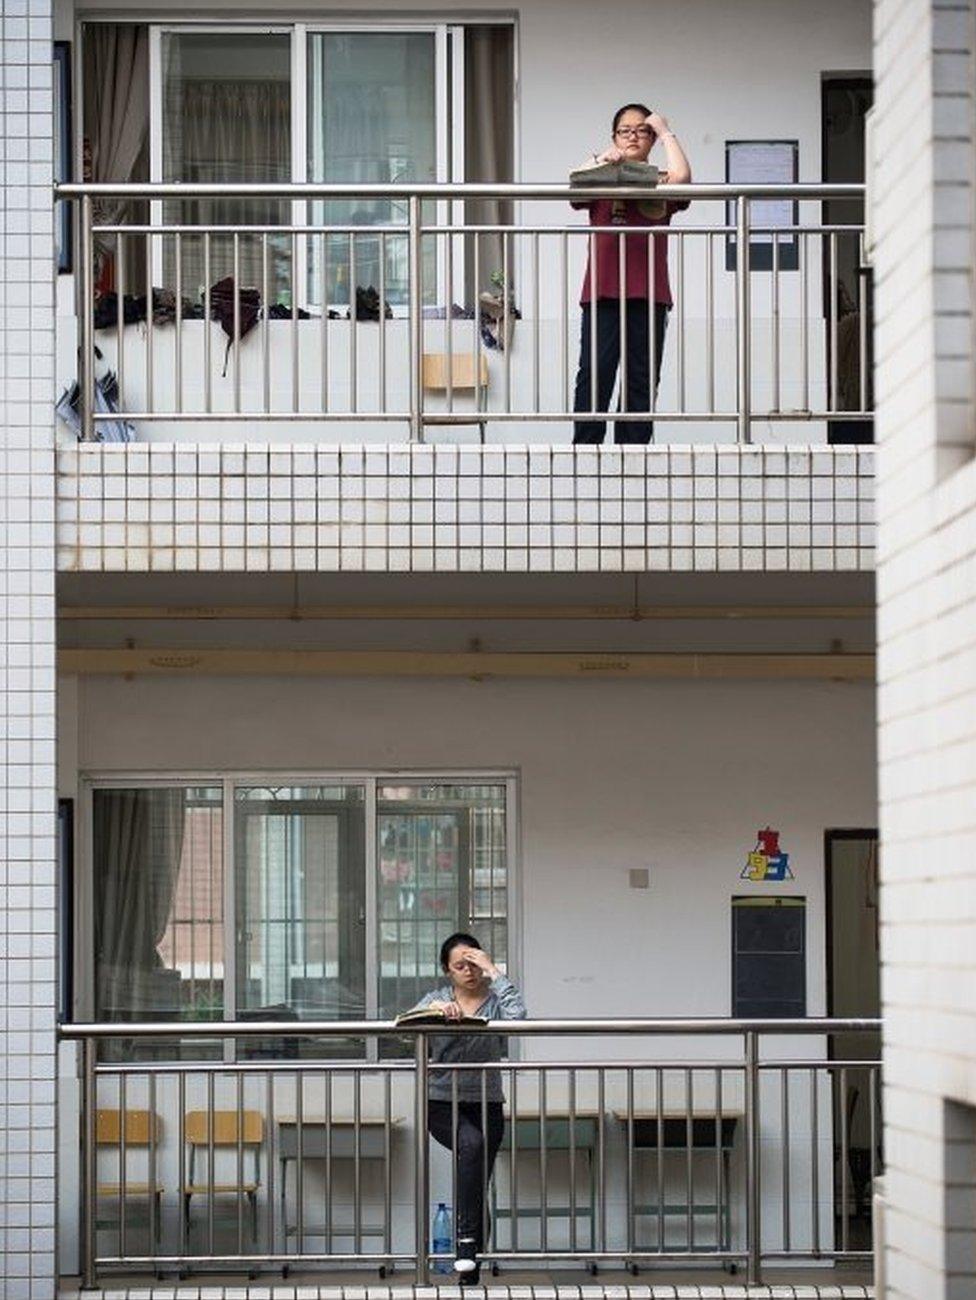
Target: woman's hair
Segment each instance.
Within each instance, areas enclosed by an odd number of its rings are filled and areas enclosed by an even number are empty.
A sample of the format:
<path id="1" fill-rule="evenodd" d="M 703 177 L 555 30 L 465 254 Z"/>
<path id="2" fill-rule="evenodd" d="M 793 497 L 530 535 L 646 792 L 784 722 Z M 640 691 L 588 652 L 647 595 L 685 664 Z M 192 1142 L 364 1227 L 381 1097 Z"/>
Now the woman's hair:
<path id="1" fill-rule="evenodd" d="M 651 111 L 646 105 L 639 103 L 629 103 L 620 107 L 613 116 L 611 134 L 615 134 L 621 118 L 628 111 L 636 111 L 641 113 L 645 118 L 650 115 Z"/>
<path id="2" fill-rule="evenodd" d="M 481 943 L 472 935 L 465 932 L 454 932 L 442 944 L 440 950 L 440 964 L 443 971 L 448 972 L 450 954 L 456 946 L 462 945 L 481 950 Z"/>

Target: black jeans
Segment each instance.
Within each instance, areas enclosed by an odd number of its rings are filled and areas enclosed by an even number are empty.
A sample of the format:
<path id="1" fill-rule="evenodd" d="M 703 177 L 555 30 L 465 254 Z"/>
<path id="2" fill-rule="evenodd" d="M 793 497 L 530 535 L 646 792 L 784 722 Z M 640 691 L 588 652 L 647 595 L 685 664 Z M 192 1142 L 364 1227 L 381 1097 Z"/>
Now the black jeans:
<path id="1" fill-rule="evenodd" d="M 485 1130 L 482 1129 L 482 1107 L 480 1102 L 459 1102 L 457 1107 L 456 1182 L 457 1204 L 455 1208 L 456 1238 L 474 1238 L 476 1253 L 482 1253 L 485 1242 L 485 1217 L 484 1192 L 489 1182 L 504 1130 L 503 1107 L 502 1102 L 488 1102 L 484 1109 Z M 455 1150 L 452 1102 L 431 1099 L 428 1104 L 428 1129 L 439 1144 L 450 1150 Z"/>
<path id="2" fill-rule="evenodd" d="M 648 302 L 642 299 L 628 299 L 626 305 L 626 408 L 628 412 L 649 411 L 651 403 L 649 376 L 649 345 Z M 607 412 L 621 356 L 620 305 L 618 299 L 599 299 L 596 306 L 596 346 L 597 386 L 595 410 Z M 591 351 L 592 305 L 584 302 L 582 309 L 580 358 L 575 388 L 574 413 L 588 412 L 595 408 L 592 397 Z M 614 428 L 614 441 L 618 444 L 646 444 L 653 439 L 653 422 L 643 421 L 616 421 Z M 665 304 L 655 303 L 655 358 L 654 391 L 656 395 L 660 374 L 669 309 Z M 576 420 L 574 427 L 574 444 L 601 444 L 605 439 L 606 421 L 598 419 Z"/>

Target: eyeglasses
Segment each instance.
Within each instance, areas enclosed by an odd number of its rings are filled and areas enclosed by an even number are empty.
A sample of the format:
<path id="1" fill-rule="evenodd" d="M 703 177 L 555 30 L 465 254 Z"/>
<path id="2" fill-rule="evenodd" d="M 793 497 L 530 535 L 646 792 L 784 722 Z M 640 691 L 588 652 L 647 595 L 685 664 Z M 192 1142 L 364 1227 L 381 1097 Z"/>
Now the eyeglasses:
<path id="1" fill-rule="evenodd" d="M 615 134 L 619 136 L 624 136 L 632 138 L 640 138 L 645 139 L 651 137 L 653 133 L 652 129 L 647 126 L 641 126 L 639 127 L 619 127 L 615 130 Z"/>

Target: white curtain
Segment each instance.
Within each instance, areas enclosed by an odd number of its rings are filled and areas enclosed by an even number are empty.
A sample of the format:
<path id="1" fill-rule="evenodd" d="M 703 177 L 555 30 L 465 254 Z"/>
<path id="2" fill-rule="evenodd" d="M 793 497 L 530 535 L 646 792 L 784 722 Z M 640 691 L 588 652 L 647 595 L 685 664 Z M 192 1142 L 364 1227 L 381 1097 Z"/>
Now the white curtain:
<path id="1" fill-rule="evenodd" d="M 146 178 L 145 172 L 148 156 L 149 94 L 148 30 L 145 25 L 100 23 L 86 26 L 84 38 L 84 129 L 88 162 L 88 178 L 95 182 L 126 182 Z M 92 203 L 95 223 L 118 223 L 135 215 L 130 204 L 115 198 L 99 198 Z M 99 244 L 104 255 L 114 247 L 114 237 L 109 236 Z"/>
<path id="2" fill-rule="evenodd" d="M 178 1016 L 180 980 L 178 972 L 166 970 L 158 949 L 169 924 L 183 845 L 187 792 L 183 789 L 96 790 L 93 802 L 94 859 L 94 922 L 97 1019 L 122 1021 L 150 1015 Z"/>
<path id="3" fill-rule="evenodd" d="M 465 180 L 472 182 L 511 182 L 514 178 L 513 133 L 514 77 L 513 28 L 506 24 L 466 26 L 465 31 Z M 488 234 L 479 236 L 479 284 L 474 286 L 474 249 L 470 246 L 466 251 L 468 294 L 473 301 L 481 290 L 494 290 L 489 278 L 493 270 L 502 270 L 504 261 L 501 235 Z M 470 224 L 510 225 L 512 220 L 511 202 L 492 200 L 469 200 L 466 204 L 466 221 Z M 514 262 L 515 244 L 509 248 L 510 263 Z"/>

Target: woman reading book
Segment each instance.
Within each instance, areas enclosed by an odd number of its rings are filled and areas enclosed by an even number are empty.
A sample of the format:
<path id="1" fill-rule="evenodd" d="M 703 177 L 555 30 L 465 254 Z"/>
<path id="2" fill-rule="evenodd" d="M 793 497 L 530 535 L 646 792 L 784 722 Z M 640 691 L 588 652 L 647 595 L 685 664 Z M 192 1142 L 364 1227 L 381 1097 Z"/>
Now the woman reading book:
<path id="1" fill-rule="evenodd" d="M 619 402 L 620 409 L 634 414 L 651 411 L 650 357 L 653 341 L 655 394 L 659 380 L 665 333 L 672 299 L 668 280 L 667 233 L 649 234 L 647 230 L 668 225 L 674 212 L 687 208 L 688 200 L 662 202 L 649 195 L 647 199 L 621 200 L 598 199 L 574 201 L 573 207 L 588 207 L 591 226 L 637 227 L 639 234 L 600 233 L 591 238 L 591 251 L 581 293 L 582 318 L 580 355 L 573 412 L 607 412 L 621 358 L 621 297 L 624 301 L 626 402 Z M 623 105 L 613 116 L 611 144 L 582 165 L 594 167 L 610 163 L 645 163 L 658 139 L 666 155 L 666 170 L 659 175 L 660 183 L 683 184 L 692 180 L 687 157 L 665 118 L 640 103 Z M 613 440 L 618 444 L 647 444 L 653 436 L 653 423 L 649 420 L 616 421 Z M 602 444 L 606 421 L 592 418 L 575 421 L 574 443 Z M 624 284 L 621 288 L 621 252 L 624 259 Z M 651 310 L 654 334 L 651 339 Z"/>
<path id="2" fill-rule="evenodd" d="M 429 1076 L 428 1126 L 437 1143 L 455 1152 L 456 1180 L 456 1243 L 454 1267 L 463 1284 L 478 1284 L 479 1256 L 484 1247 L 485 1214 L 484 1195 L 503 1134 L 503 1097 L 499 1071 L 450 1071 L 431 1069 Z M 415 1008 L 442 1013 L 448 1022 L 474 1017 L 488 1021 L 524 1019 L 527 1011 L 520 991 L 496 966 L 475 937 L 460 931 L 446 939 L 439 950 L 440 966 L 448 981 L 424 997 Z M 470 1032 L 431 1036 L 431 1062 L 484 1062 L 501 1060 L 505 1041 L 497 1034 Z M 455 1142 L 454 1123 L 455 1087 L 457 1103 L 457 1133 Z"/>

